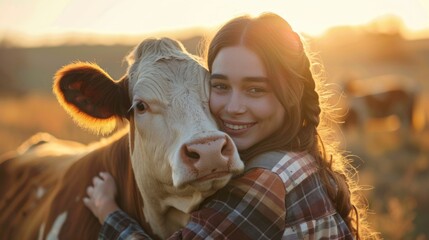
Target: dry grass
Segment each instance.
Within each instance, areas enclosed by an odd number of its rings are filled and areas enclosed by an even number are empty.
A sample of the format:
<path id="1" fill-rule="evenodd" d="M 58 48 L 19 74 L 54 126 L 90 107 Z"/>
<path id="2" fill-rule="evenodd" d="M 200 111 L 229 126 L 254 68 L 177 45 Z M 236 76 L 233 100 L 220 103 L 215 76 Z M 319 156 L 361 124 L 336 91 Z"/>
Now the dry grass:
<path id="1" fill-rule="evenodd" d="M 99 137 L 79 129 L 71 119 L 60 106 L 53 95 L 45 95 L 36 93 L 32 93 L 18 98 L 14 97 L 0 98 L 0 154 L 14 149 L 31 136 L 38 132 L 47 132 L 59 138 L 63 138 L 88 143 L 99 138 Z"/>

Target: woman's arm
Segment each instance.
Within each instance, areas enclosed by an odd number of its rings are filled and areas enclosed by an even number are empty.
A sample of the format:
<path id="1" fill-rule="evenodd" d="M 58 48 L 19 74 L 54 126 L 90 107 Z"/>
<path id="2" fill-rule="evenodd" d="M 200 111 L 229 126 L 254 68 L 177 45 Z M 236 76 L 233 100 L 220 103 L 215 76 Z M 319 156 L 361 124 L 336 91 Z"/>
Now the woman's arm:
<path id="1" fill-rule="evenodd" d="M 239 177 L 234 179 L 226 186 L 204 202 L 199 210 L 192 213 L 188 224 L 170 237 L 170 239 L 204 239 L 209 237 L 213 238 L 248 239 L 262 238 L 263 239 L 280 239 L 283 233 L 285 225 L 285 191 L 283 183 L 279 176 L 268 170 L 256 168 Z M 139 224 L 122 211 L 118 210 L 109 214 L 105 220 L 102 229 L 99 236 L 110 239 L 133 237 L 133 239 L 150 239 Z"/>
<path id="2" fill-rule="evenodd" d="M 151 239 L 150 236 L 145 233 L 142 227 L 138 223 L 119 208 L 115 200 L 117 193 L 117 188 L 113 177 L 108 172 L 103 172 L 93 178 L 93 185 L 87 188 L 88 197 L 83 198 L 84 203 L 98 219 L 102 225 L 102 229 L 100 230 L 99 239 Z"/>
<path id="3" fill-rule="evenodd" d="M 257 168 L 249 171 L 244 175 L 238 178 L 233 179 L 229 184 L 205 201 L 199 210 L 192 213 L 190 221 L 187 226 L 179 231 L 174 235 L 174 239 L 204 239 L 209 237 L 216 239 L 281 239 L 285 225 L 285 191 L 283 183 L 279 176 L 268 170 Z"/>
<path id="4" fill-rule="evenodd" d="M 99 233 L 99 239 L 152 239 L 143 229 L 138 222 L 133 219 L 126 213 L 120 209 L 110 213 L 105 220 Z"/>

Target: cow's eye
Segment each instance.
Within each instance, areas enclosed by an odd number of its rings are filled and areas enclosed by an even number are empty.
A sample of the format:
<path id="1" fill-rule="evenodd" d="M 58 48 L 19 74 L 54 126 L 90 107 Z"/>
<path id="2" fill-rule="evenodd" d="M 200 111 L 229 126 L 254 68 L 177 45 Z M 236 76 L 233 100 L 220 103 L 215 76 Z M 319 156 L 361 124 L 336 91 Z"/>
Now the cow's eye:
<path id="1" fill-rule="evenodd" d="M 135 106 L 136 110 L 140 113 L 144 113 L 143 112 L 147 111 L 148 107 L 146 103 L 142 102 L 138 102 L 138 104 L 137 102 Z"/>

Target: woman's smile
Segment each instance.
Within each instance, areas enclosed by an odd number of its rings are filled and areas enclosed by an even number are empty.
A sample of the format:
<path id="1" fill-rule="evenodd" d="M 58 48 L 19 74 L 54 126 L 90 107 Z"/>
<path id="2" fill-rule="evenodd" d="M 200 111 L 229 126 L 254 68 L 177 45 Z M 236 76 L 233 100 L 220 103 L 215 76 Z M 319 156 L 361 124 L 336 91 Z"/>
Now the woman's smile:
<path id="1" fill-rule="evenodd" d="M 250 128 L 256 124 L 256 122 L 240 122 L 234 121 L 222 120 L 224 131 L 230 134 L 237 134 L 246 132 Z"/>

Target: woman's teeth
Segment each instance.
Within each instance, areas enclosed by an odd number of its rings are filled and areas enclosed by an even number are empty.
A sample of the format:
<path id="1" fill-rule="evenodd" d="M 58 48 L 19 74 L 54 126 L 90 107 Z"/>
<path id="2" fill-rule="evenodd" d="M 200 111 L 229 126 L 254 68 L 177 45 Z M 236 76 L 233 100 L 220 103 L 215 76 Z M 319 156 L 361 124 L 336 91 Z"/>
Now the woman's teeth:
<path id="1" fill-rule="evenodd" d="M 233 124 L 225 123 L 224 121 L 224 125 L 228 128 L 235 130 L 240 130 L 248 128 L 252 126 L 252 124 L 237 125 Z"/>

